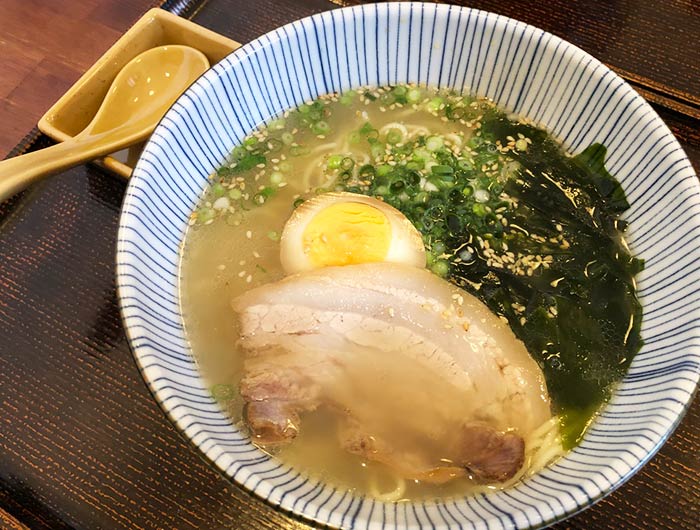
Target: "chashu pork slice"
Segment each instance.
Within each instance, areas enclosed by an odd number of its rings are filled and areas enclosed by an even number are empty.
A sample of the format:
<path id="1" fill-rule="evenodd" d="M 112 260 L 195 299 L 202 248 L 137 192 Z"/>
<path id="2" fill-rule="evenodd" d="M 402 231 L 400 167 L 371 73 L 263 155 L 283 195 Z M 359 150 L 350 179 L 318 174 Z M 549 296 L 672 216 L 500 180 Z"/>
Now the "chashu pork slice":
<path id="1" fill-rule="evenodd" d="M 241 391 L 246 404 L 246 419 L 254 437 L 261 443 L 284 443 L 293 439 L 303 423 L 303 413 L 324 406 L 338 413 L 338 442 L 348 451 L 387 464 L 404 477 L 441 482 L 467 474 L 484 481 L 502 481 L 514 476 L 524 461 L 524 444 L 531 432 L 552 416 L 542 372 L 504 321 L 496 317 L 481 301 L 425 270 L 388 262 L 322 268 L 292 276 L 247 292 L 233 301 L 241 332 L 240 345 L 246 353 Z"/>

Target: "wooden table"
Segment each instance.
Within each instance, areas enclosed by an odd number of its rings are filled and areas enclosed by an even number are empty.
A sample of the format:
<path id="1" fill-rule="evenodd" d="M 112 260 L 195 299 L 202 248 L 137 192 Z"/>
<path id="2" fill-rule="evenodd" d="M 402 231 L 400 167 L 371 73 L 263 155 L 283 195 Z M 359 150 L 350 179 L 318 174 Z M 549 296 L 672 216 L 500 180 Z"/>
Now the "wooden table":
<path id="1" fill-rule="evenodd" d="M 304 524 L 275 511 L 227 481 L 200 459 L 198 451 L 175 431 L 151 397 L 134 364 L 118 314 L 114 282 L 114 252 L 119 210 L 126 183 L 93 166 L 80 166 L 39 185 L 0 206 L 0 528 L 94 529 L 133 528 L 306 528 Z M 679 139 L 697 169 L 700 165 L 700 4 L 693 0 L 667 2 L 550 0 L 514 2 L 479 0 L 464 3 L 529 22 L 575 43 L 614 68 L 648 98 Z M 1 0 L 0 15 L 0 153 L 18 143 L 15 154 L 50 143 L 30 128 L 68 85 L 153 3 L 148 0 L 73 0 L 54 4 L 37 0 Z M 592 508 L 555 527 L 562 529 L 695 529 L 700 527 L 700 405 L 697 400 L 678 429 L 651 462 L 626 484 Z M 296 18 L 352 2 L 330 2 L 326 0 L 214 0 L 194 2 L 170 0 L 165 6 L 243 43 Z M 71 69 L 61 78 L 61 61 Z"/>

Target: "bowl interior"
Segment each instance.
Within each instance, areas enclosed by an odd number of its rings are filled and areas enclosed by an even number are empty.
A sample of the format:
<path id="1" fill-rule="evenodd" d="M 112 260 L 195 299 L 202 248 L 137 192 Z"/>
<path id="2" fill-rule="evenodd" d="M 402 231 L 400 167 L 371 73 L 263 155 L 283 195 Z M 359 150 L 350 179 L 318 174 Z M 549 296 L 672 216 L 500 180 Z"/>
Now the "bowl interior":
<path id="1" fill-rule="evenodd" d="M 575 513 L 620 485 L 653 455 L 679 422 L 697 386 L 700 348 L 695 338 L 700 320 L 700 247 L 696 242 L 700 227 L 700 186 L 679 144 L 647 103 L 609 69 L 584 52 L 554 36 L 520 22 L 479 11 L 445 5 L 393 3 L 334 10 L 284 26 L 239 49 L 208 72 L 178 100 L 155 131 L 136 168 L 126 196 L 119 231 L 117 279 L 125 327 L 138 364 L 152 392 L 172 421 L 223 473 L 272 504 L 318 522 L 342 528 L 426 527 L 537 528 Z M 278 113 L 322 94 L 365 85 L 382 85 L 408 82 L 457 89 L 492 98 L 499 104 L 546 126 L 574 153 L 597 141 L 608 147 L 607 169 L 622 183 L 631 205 L 625 217 L 630 223 L 628 241 L 634 253 L 646 260 L 646 269 L 638 278 L 638 290 L 644 309 L 642 332 L 645 344 L 618 390 L 579 446 L 554 465 L 506 491 L 443 501 L 388 504 L 356 496 L 307 478 L 258 450 L 232 425 L 206 390 L 184 335 L 178 298 L 179 252 L 189 217 L 207 183 L 207 177 L 246 134 Z"/>

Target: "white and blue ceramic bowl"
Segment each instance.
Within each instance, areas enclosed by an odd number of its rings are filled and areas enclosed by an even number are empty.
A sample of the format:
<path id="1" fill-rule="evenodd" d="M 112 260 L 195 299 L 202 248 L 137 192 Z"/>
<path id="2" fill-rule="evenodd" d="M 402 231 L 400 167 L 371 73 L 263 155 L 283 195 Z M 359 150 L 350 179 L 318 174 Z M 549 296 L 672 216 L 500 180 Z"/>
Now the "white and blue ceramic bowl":
<path id="1" fill-rule="evenodd" d="M 271 504 L 317 522 L 343 528 L 539 528 L 582 510 L 623 483 L 657 451 L 679 422 L 696 389 L 700 362 L 700 238 L 700 186 L 679 144 L 651 107 L 614 73 L 590 55 L 552 35 L 517 21 L 479 11 L 435 4 L 393 3 L 334 10 L 284 26 L 240 48 L 200 78 L 175 104 L 156 129 L 135 170 L 126 195 L 119 231 L 117 274 L 120 303 L 126 330 L 142 375 L 167 415 L 222 473 Z M 596 141 L 608 146 L 607 168 L 621 181 L 632 207 L 625 216 L 630 223 L 629 242 L 634 252 L 647 261 L 637 287 L 644 309 L 642 332 L 645 344 L 608 406 L 576 449 L 551 467 L 507 491 L 445 501 L 389 504 L 359 497 L 306 478 L 255 448 L 232 424 L 209 395 L 183 333 L 178 294 L 179 252 L 190 214 L 207 183 L 207 176 L 246 134 L 280 112 L 319 95 L 365 85 L 383 85 L 410 82 L 474 92 L 545 125 L 575 153 Z"/>

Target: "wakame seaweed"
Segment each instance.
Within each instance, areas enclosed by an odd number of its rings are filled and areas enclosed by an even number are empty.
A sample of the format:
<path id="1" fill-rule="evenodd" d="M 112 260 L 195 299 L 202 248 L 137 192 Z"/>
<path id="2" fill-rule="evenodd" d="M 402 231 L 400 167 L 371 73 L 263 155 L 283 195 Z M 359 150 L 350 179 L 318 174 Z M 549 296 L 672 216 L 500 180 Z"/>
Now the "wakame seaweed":
<path id="1" fill-rule="evenodd" d="M 547 253 L 554 257 L 548 268 L 532 276 L 515 275 L 506 269 L 488 268 L 483 258 L 453 267 L 453 277 L 485 302 L 493 310 L 507 318 L 517 336 L 522 340 L 544 371 L 550 394 L 563 416 L 562 434 L 565 446 L 570 447 L 576 444 L 595 411 L 609 398 L 613 387 L 625 374 L 634 356 L 642 346 L 640 331 L 642 309 L 635 293 L 634 276 L 643 269 L 643 262 L 631 256 L 621 239 L 626 225 L 616 218 L 629 207 L 621 186 L 604 168 L 605 147 L 596 143 L 574 158 L 565 156 L 560 146 L 545 131 L 498 116 L 482 124 L 483 132 L 497 138 L 516 137 L 520 134 L 532 140 L 527 151 L 508 153 L 520 163 L 519 178 L 507 182 L 504 191 L 517 201 L 517 208 L 504 214 L 510 223 L 543 237 L 545 249 L 532 248 L 532 240 L 524 231 L 514 230 L 500 235 L 514 251 Z M 558 224 L 567 235 L 568 248 L 548 244 L 559 236 Z M 516 304 L 526 307 L 522 316 L 515 311 Z M 460 238 L 453 238 L 451 244 L 460 245 Z M 472 286 L 476 284 L 482 285 L 477 291 Z"/>

